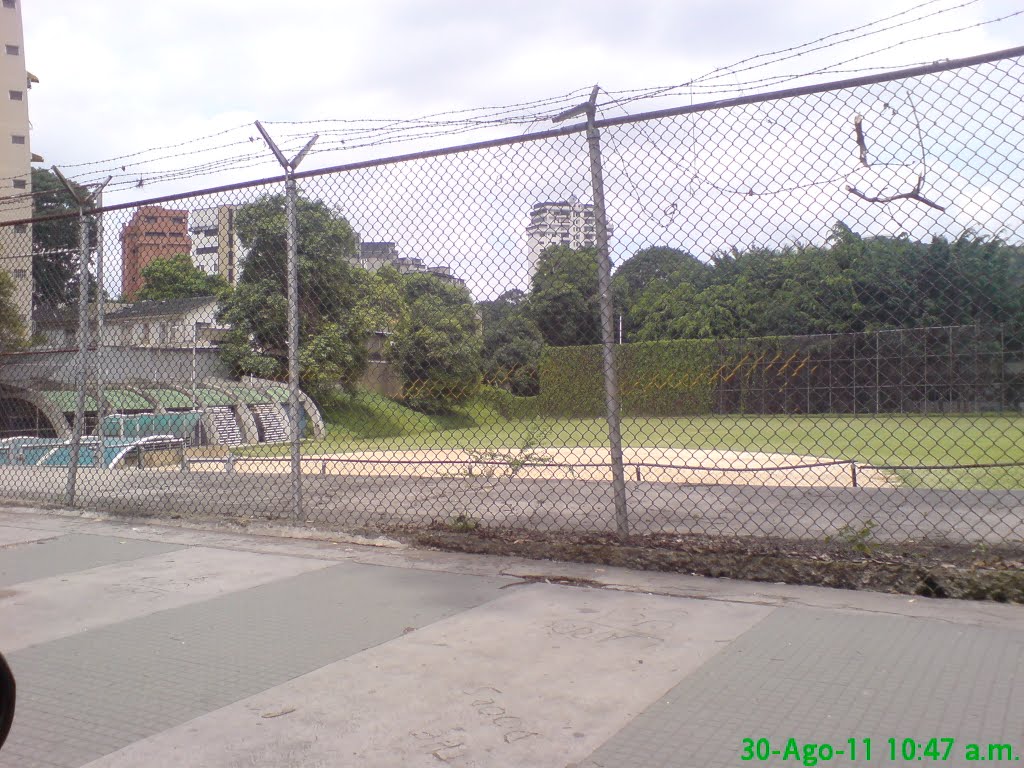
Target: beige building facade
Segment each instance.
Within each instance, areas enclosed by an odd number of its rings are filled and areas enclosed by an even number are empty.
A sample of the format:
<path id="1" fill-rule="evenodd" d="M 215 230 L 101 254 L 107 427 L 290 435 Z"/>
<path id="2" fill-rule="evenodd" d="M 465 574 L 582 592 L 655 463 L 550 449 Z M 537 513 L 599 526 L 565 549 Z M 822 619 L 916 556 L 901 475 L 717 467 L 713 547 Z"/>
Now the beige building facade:
<path id="1" fill-rule="evenodd" d="M 28 109 L 28 91 L 32 82 L 38 82 L 26 69 L 20 0 L 0 0 L 0 136 L 0 222 L 28 219 L 32 216 L 30 127 Z M 24 321 L 27 332 L 31 332 L 32 282 L 32 233 L 30 224 L 18 224 L 0 229 L 0 267 L 12 277 L 15 287 L 14 300 Z"/>

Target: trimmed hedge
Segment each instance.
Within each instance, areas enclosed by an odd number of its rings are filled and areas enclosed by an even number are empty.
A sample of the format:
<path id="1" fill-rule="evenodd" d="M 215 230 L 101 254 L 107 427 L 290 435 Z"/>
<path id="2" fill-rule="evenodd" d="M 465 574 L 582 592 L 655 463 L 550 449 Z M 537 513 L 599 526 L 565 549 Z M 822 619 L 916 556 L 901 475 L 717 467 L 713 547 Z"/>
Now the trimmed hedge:
<path id="1" fill-rule="evenodd" d="M 671 416 L 711 413 L 720 370 L 736 354 L 716 340 L 677 340 L 656 342 L 642 342 L 615 346 L 616 365 L 624 415 Z M 582 347 L 546 347 L 540 362 L 540 411 L 546 415 L 568 417 L 602 417 L 605 412 L 601 346 L 594 345 Z"/>
<path id="2" fill-rule="evenodd" d="M 525 397 L 517 396 L 503 389 L 485 385 L 480 388 L 478 398 L 482 401 L 491 405 L 498 413 L 502 417 L 509 420 L 524 420 L 534 418 L 539 415 L 539 397 Z"/>

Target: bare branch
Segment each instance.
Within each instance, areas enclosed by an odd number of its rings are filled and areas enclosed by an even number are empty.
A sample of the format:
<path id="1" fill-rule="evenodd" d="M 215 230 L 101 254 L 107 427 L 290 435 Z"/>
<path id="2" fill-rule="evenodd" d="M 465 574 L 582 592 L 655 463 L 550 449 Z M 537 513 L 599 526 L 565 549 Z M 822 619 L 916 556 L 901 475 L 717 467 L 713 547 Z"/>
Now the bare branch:
<path id="1" fill-rule="evenodd" d="M 846 190 L 850 193 L 868 202 L 879 203 L 888 203 L 903 199 L 908 199 L 920 202 L 940 211 L 945 211 L 945 207 L 937 204 L 923 197 L 916 189 L 910 192 L 883 197 L 879 196 L 869 196 L 861 192 L 852 186 L 847 186 Z"/>
<path id="2" fill-rule="evenodd" d="M 859 149 L 859 155 L 860 161 L 864 167 L 870 168 L 866 143 L 862 127 L 863 117 L 857 114 L 854 121 L 855 126 L 856 138 Z"/>

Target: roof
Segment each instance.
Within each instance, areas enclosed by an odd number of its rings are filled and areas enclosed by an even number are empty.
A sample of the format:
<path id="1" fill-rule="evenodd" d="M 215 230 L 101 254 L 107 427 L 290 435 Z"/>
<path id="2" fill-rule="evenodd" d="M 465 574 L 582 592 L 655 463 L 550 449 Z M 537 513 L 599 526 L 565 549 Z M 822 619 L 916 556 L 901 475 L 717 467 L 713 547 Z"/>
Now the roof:
<path id="1" fill-rule="evenodd" d="M 204 296 L 158 301 L 140 301 L 122 305 L 117 309 L 106 313 L 106 319 L 110 321 L 161 317 L 167 316 L 182 315 L 204 307 L 216 305 L 218 301 L 217 296 Z"/>
<path id="2" fill-rule="evenodd" d="M 33 323 L 37 326 L 58 326 L 73 325 L 77 324 L 77 307 L 64 307 L 42 306 L 33 309 L 32 315 Z"/>
<path id="3" fill-rule="evenodd" d="M 131 320 L 175 316 L 182 316 L 192 311 L 206 307 L 214 308 L 218 302 L 217 296 L 203 296 L 157 301 L 141 301 L 130 303 L 122 303 L 110 302 L 104 318 L 108 321 Z M 47 327 L 73 327 L 77 325 L 78 307 L 62 307 L 42 306 L 33 310 L 33 321 L 35 325 Z"/>

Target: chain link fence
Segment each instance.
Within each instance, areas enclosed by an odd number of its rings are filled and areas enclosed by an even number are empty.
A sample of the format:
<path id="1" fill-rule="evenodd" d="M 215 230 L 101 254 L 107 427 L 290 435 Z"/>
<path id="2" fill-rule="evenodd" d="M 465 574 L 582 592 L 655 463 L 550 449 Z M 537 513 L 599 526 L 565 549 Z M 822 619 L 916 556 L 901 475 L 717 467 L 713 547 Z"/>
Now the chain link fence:
<path id="1" fill-rule="evenodd" d="M 878 540 L 1019 543 L 1024 537 L 1024 122 L 1024 50 L 882 76 L 644 115 L 616 117 L 598 94 L 551 130 L 517 138 L 303 173 L 283 154 L 284 178 L 105 208 L 84 189 L 33 171 L 34 220 L 19 216 L 24 200 L 0 199 L 0 250 L 7 268 L 0 279 L 0 492 L 4 497 L 146 514 L 205 515 L 381 530 L 429 526 L 657 534 L 751 535 L 817 540 L 867 532 Z"/>

